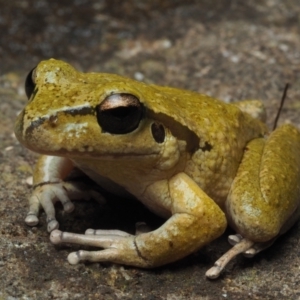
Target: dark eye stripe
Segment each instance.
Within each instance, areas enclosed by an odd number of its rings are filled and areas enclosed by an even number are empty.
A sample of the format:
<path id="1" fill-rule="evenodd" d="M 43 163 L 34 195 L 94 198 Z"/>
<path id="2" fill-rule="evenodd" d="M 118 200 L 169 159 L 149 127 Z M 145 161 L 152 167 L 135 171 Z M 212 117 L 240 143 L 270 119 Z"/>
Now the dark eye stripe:
<path id="1" fill-rule="evenodd" d="M 86 106 L 81 106 L 83 107 L 67 108 L 56 113 L 59 115 L 61 113 L 74 116 L 95 115 L 96 113 L 95 114 L 95 109 L 94 107 Z M 56 117 L 56 115 L 54 112 L 52 115 L 48 116 L 41 117 L 31 122 L 30 126 L 26 129 L 25 135 L 30 135 L 33 130 L 41 125 L 46 122 L 49 121 L 51 122 L 51 118 Z"/>
<path id="2" fill-rule="evenodd" d="M 84 107 L 80 107 L 70 108 L 62 110 L 64 113 L 69 114 L 73 116 L 79 115 L 83 116 L 84 115 L 95 115 L 95 108 L 90 106 L 82 106 Z"/>

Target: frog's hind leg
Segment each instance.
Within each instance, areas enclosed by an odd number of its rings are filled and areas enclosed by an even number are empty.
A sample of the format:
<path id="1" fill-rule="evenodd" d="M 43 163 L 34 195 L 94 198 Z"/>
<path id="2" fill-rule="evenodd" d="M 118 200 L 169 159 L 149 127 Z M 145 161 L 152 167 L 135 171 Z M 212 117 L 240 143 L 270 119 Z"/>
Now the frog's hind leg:
<path id="1" fill-rule="evenodd" d="M 150 232 L 146 225 L 138 227 L 138 235 L 130 235 L 121 231 L 93 230 L 89 230 L 83 235 L 55 230 L 50 234 L 50 239 L 53 244 L 72 243 L 83 245 L 95 246 L 104 249 L 99 251 L 79 251 L 71 253 L 67 258 L 72 265 L 85 260 L 96 262 L 110 261 L 110 262 L 129 265 L 146 268 L 152 268 L 175 261 L 196 251 L 222 234 L 226 228 L 227 224 L 225 215 L 216 203 L 188 176 L 184 173 L 179 173 L 174 176 L 168 181 L 164 182 L 166 189 L 169 193 L 172 216 L 163 224 L 158 228 Z"/>
<path id="2" fill-rule="evenodd" d="M 221 258 L 221 269 L 218 265 L 220 261 L 217 261 L 217 265 L 220 270 L 225 267 L 226 263 L 239 253 L 243 253 L 247 256 L 252 256 L 271 245 L 275 240 L 279 236 L 285 232 L 299 219 L 300 185 L 300 134 L 298 130 L 290 125 L 285 125 L 272 132 L 268 138 L 258 138 L 251 141 L 246 145 L 244 156 L 230 190 L 226 204 L 226 210 L 227 218 L 231 226 L 239 234 L 230 237 L 230 242 L 235 245 L 229 252 L 224 254 L 225 258 Z M 210 278 L 216 278 L 220 273 L 215 270 L 207 272 Z"/>
<path id="3" fill-rule="evenodd" d="M 296 210 L 283 226 L 280 232 L 277 236 L 270 240 L 266 242 L 258 243 L 254 243 L 253 241 L 244 238 L 239 234 L 232 235 L 228 236 L 228 241 L 233 247 L 226 252 L 215 262 L 213 267 L 209 269 L 206 273 L 206 277 L 210 279 L 215 279 L 219 277 L 222 271 L 231 260 L 236 256 L 241 253 L 246 257 L 250 258 L 271 246 L 276 240 L 279 236 L 283 234 L 291 228 L 299 218 L 300 214 L 300 206 L 298 206 Z"/>
<path id="4" fill-rule="evenodd" d="M 286 222 L 282 227 L 278 235 L 272 239 L 266 242 L 258 243 L 253 244 L 253 246 L 245 251 L 243 253 L 244 256 L 250 258 L 262 251 L 273 245 L 273 244 L 277 239 L 279 237 L 286 232 L 299 220 L 300 214 L 300 206 L 298 206 L 296 210 L 293 214 Z M 233 241 L 237 238 L 232 238 L 233 236 L 230 236 L 228 238 L 229 243 L 234 246 L 236 243 Z M 240 238 L 239 242 L 243 239 L 242 236 L 237 234 L 234 237 L 238 236 Z"/>

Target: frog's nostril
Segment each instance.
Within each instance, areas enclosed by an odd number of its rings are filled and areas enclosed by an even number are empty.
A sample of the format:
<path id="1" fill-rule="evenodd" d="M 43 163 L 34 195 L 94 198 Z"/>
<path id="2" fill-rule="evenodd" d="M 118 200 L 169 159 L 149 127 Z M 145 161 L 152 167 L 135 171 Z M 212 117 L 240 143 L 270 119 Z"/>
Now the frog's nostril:
<path id="1" fill-rule="evenodd" d="M 104 99 L 96 109 L 98 122 L 104 132 L 108 132 L 114 134 L 125 134 L 131 132 L 137 128 L 144 114 L 144 107 L 137 97 L 133 95 L 124 93 L 114 94 L 110 95 Z"/>
<path id="2" fill-rule="evenodd" d="M 53 127 L 55 127 L 57 124 L 58 118 L 56 114 L 49 117 L 49 124 Z"/>

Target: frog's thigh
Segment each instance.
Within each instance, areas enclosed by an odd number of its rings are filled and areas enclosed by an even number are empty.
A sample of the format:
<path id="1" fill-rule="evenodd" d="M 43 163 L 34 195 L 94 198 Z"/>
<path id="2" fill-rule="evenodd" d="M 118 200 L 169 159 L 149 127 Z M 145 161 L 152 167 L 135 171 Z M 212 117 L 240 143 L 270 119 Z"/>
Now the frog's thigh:
<path id="1" fill-rule="evenodd" d="M 299 218 L 300 182 L 300 134 L 298 130 L 290 125 L 285 125 L 274 131 L 267 139 L 260 138 L 253 140 L 247 145 L 246 150 L 226 203 L 226 210 L 230 223 L 235 230 L 244 237 L 255 242 L 267 242 L 288 229 Z"/>
<path id="2" fill-rule="evenodd" d="M 224 214 L 221 210 L 199 187 L 193 180 L 183 173 L 180 173 L 172 178 L 169 182 L 169 189 L 171 202 L 172 217 L 165 222 L 161 227 L 154 231 L 140 234 L 137 236 L 120 236 L 120 234 L 97 232 L 97 235 L 91 235 L 89 230 L 87 235 L 80 235 L 57 231 L 52 232 L 51 237 L 51 241 L 56 244 L 60 243 L 69 242 L 80 244 L 97 246 L 106 249 L 93 252 L 81 251 L 69 254 L 69 263 L 77 263 L 82 260 L 99 261 L 107 261 L 143 267 L 156 267 L 179 259 L 195 251 L 204 245 L 215 239 L 223 233 L 226 227 L 226 219 Z"/>

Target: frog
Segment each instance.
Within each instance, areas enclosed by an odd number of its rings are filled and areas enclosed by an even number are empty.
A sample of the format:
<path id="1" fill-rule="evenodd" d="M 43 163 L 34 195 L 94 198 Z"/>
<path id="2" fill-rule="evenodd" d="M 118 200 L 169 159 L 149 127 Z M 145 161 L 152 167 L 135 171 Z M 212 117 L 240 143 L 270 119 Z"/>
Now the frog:
<path id="1" fill-rule="evenodd" d="M 229 225 L 235 232 L 228 237 L 231 248 L 221 256 L 206 273 L 207 278 L 216 279 L 231 259 L 240 254 L 251 257 L 268 247 L 297 221 L 300 215 L 300 134 L 297 128 L 291 124 L 284 124 L 270 132 L 265 121 L 265 110 L 261 101 L 249 100 L 232 103 L 227 103 L 204 94 L 172 87 L 149 84 L 119 75 L 106 73 L 80 72 L 64 61 L 49 59 L 40 62 L 27 76 L 24 87 L 29 101 L 16 119 L 15 134 L 20 143 L 29 149 L 40 154 L 33 175 L 33 191 L 29 199 L 29 211 L 24 221 L 30 226 L 36 226 L 39 221 L 39 211 L 43 209 L 47 217 L 47 226 L 52 244 L 73 243 L 88 246 L 99 247 L 97 251 L 80 250 L 68 254 L 68 263 L 73 264 L 86 261 L 95 262 L 108 262 L 142 268 L 152 268 L 175 262 L 195 252 L 220 237 Z M 60 201 L 65 212 L 72 212 L 75 206 L 72 200 L 102 197 L 96 191 L 80 182 L 66 179 L 75 170 L 79 170 L 98 186 L 125 199 L 129 196 L 136 198 L 147 208 L 166 220 L 160 227 L 132 234 L 116 229 L 87 229 L 84 234 L 60 231 L 55 215 L 55 202 Z"/>

